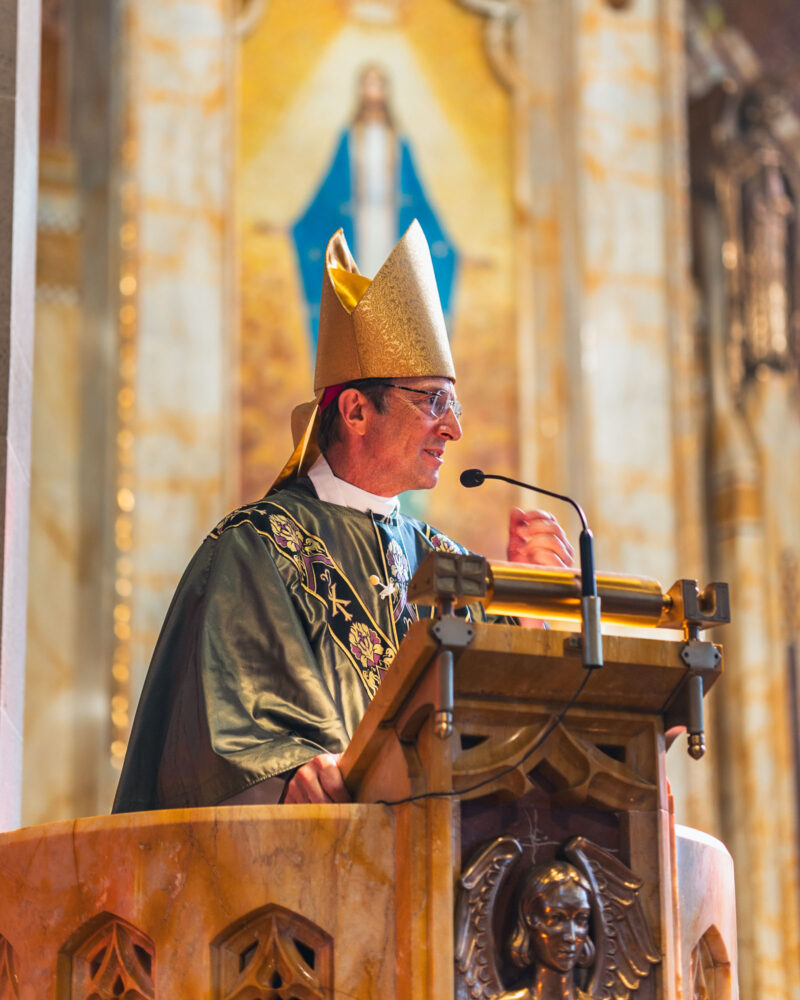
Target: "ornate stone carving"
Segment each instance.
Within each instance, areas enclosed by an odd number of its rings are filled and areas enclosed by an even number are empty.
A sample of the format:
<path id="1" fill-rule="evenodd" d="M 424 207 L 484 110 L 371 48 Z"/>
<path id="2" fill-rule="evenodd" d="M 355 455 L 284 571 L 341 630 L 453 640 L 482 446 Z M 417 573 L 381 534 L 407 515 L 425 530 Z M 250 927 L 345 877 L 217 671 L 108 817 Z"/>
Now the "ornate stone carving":
<path id="1" fill-rule="evenodd" d="M 561 845 L 562 860 L 534 865 L 516 874 L 514 929 L 497 942 L 498 928 L 505 926 L 497 907 L 506 881 L 523 853 L 518 840 L 501 836 L 481 849 L 462 874 L 456 914 L 456 1000 L 532 1000 L 626 1000 L 660 957 L 637 893 L 643 882 L 618 860 L 582 837 L 573 838 Z M 499 968 L 505 951 L 520 973 L 513 983 L 504 982 Z M 588 969 L 588 982 L 579 986 L 575 969 Z"/>
<path id="2" fill-rule="evenodd" d="M 800 368 L 800 228 L 798 214 L 800 194 L 800 167 L 780 141 L 781 120 L 789 114 L 787 102 L 778 87 L 763 79 L 742 91 L 731 86 L 725 110 L 713 133 L 716 150 L 715 186 L 722 216 L 724 241 L 722 251 L 726 282 L 728 355 L 729 373 L 738 399 L 750 378 L 767 373 L 769 369 L 780 371 Z"/>
<path id="3" fill-rule="evenodd" d="M 71 940 L 73 945 L 66 948 L 70 1000 L 116 1000 L 123 997 L 127 1000 L 153 1000 L 155 995 L 154 980 L 155 947 L 151 939 L 128 922 L 113 914 L 103 913 L 88 923 Z"/>
<path id="4" fill-rule="evenodd" d="M 276 905 L 270 904 L 236 923 L 217 938 L 212 947 L 215 1000 L 330 1000 L 333 996 L 333 965 L 332 938 L 317 926 L 300 915 Z"/>
<path id="5" fill-rule="evenodd" d="M 19 982 L 15 967 L 14 950 L 9 942 L 4 936 L 0 934 L 0 1000 L 19 1000 Z"/>
<path id="6" fill-rule="evenodd" d="M 458 4 L 473 13 L 486 18 L 485 31 L 485 44 L 487 60 L 495 75 L 502 84 L 509 89 L 527 92 L 527 84 L 518 66 L 514 51 L 513 34 L 513 26 L 520 14 L 524 0 L 455 0 Z"/>

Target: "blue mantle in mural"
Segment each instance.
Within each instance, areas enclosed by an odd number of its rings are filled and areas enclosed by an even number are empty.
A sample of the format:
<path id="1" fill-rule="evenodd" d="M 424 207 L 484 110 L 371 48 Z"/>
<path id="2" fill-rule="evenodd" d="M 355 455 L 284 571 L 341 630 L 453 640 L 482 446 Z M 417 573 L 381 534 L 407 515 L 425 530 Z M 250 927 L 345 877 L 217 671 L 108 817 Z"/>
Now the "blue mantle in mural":
<path id="1" fill-rule="evenodd" d="M 353 130 L 348 128 L 342 135 L 327 173 L 305 212 L 292 228 L 307 311 L 309 333 L 313 351 L 317 341 L 323 261 L 327 241 L 340 226 L 358 263 L 359 247 L 356 233 L 354 199 Z M 435 275 L 448 329 L 451 300 L 458 264 L 458 255 L 428 198 L 416 168 L 410 146 L 404 138 L 397 137 L 398 169 L 395 183 L 396 225 L 395 241 L 400 238 L 415 218 L 419 221 L 430 245 Z"/>

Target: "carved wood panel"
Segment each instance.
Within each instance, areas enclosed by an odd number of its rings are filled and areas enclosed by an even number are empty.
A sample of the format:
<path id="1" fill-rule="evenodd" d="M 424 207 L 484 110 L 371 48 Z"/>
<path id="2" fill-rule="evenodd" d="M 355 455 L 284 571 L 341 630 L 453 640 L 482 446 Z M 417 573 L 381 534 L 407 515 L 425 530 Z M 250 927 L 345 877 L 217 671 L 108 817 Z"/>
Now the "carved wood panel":
<path id="1" fill-rule="evenodd" d="M 285 908 L 271 904 L 244 918 L 223 932 L 212 945 L 212 963 L 215 1000 L 333 1000 L 333 957 L 332 938 L 309 920 Z"/>
<path id="2" fill-rule="evenodd" d="M 499 837 L 481 847 L 462 871 L 456 914 L 456 1000 L 513 1000 L 534 995 L 544 1000 L 577 996 L 586 1000 L 628 1000 L 632 994 L 653 996 L 650 970 L 662 960 L 638 894 L 644 881 L 612 855 L 583 837 L 572 837 L 559 846 L 557 860 L 531 866 L 519 861 L 524 851 L 520 842 L 510 837 Z M 504 882 L 517 878 L 514 906 L 500 905 Z M 507 910 L 506 920 L 498 919 L 498 910 Z M 637 993 L 641 980 L 648 980 L 645 990 Z"/>
<path id="3" fill-rule="evenodd" d="M 656 801 L 652 754 L 641 753 L 642 726 L 634 720 L 612 726 L 583 723 L 575 716 L 566 724 L 558 724 L 542 742 L 542 735 L 552 727 L 553 717 L 545 713 L 526 725 L 517 713 L 484 706 L 462 705 L 457 712 L 456 721 L 462 748 L 454 763 L 454 787 L 464 800 L 494 794 L 505 800 L 519 799 L 535 786 L 534 774 L 548 785 L 557 804 L 564 807 L 586 805 L 608 811 L 656 808 Z"/>
<path id="4" fill-rule="evenodd" d="M 550 729 L 553 719 L 545 710 L 518 712 L 513 706 L 461 705 L 456 721 L 462 749 L 453 763 L 454 787 L 467 789 L 485 780 L 476 793 L 467 792 L 460 802 L 461 860 L 464 866 L 490 838 L 514 838 L 520 848 L 520 870 L 554 862 L 561 845 L 578 833 L 617 862 L 639 870 L 640 877 L 648 880 L 642 887 L 642 901 L 657 939 L 661 933 L 657 918 L 657 861 L 641 841 L 641 830 L 636 836 L 637 850 L 633 850 L 630 816 L 647 819 L 650 836 L 654 836 L 658 804 L 658 771 L 655 734 L 650 722 L 633 716 L 605 719 L 590 711 L 577 710 L 568 720 L 554 727 L 546 741 L 539 746 L 541 733 Z M 492 929 L 497 941 L 511 940 L 515 915 L 513 879 L 498 886 Z M 663 971 L 660 967 L 638 984 L 636 1000 L 655 1000 Z M 511 985 L 517 980 L 504 950 L 499 976 Z"/>

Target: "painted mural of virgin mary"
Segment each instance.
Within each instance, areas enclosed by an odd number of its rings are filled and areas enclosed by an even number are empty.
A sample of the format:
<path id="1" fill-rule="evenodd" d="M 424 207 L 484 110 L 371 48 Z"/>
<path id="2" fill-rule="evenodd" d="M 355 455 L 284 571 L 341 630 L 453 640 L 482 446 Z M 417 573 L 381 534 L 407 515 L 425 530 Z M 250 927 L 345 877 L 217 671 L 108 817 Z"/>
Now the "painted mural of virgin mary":
<path id="1" fill-rule="evenodd" d="M 292 228 L 307 309 L 312 348 L 316 345 L 319 314 L 321 261 L 330 233 L 341 227 L 363 274 L 372 278 L 414 218 L 418 220 L 429 243 L 442 306 L 447 320 L 458 260 L 457 254 L 429 197 L 416 167 L 410 143 L 398 130 L 392 109 L 389 74 L 377 63 L 364 66 L 357 79 L 355 111 L 349 123 L 341 134 L 326 172 L 303 213 Z"/>

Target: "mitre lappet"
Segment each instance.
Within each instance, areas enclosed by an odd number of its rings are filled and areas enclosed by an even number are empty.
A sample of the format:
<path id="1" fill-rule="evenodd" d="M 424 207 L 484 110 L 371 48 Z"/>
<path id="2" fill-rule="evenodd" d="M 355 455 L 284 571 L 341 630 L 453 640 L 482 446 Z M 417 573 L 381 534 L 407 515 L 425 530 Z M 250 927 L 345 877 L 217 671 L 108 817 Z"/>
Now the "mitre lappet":
<path id="1" fill-rule="evenodd" d="M 307 472 L 318 456 L 317 431 L 321 409 L 335 399 L 337 387 L 354 380 L 372 378 L 442 377 L 456 379 L 428 243 L 418 221 L 414 220 L 372 280 L 360 273 L 340 228 L 327 244 L 323 279 L 314 385 L 315 399 L 294 408 L 291 420 L 294 451 L 270 489 L 269 494 Z"/>

